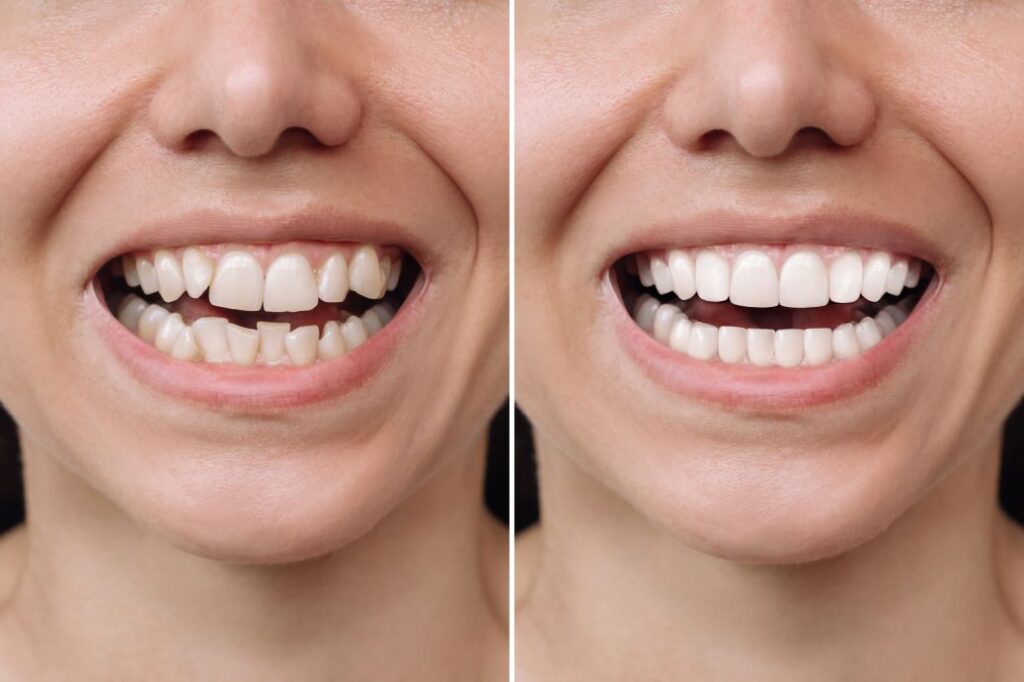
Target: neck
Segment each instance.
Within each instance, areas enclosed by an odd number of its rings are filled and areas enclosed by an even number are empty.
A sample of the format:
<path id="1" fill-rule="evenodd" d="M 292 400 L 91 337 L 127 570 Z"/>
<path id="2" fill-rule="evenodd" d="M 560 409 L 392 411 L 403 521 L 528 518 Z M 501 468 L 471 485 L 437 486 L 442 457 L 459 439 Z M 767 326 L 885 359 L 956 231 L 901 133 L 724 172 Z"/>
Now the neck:
<path id="1" fill-rule="evenodd" d="M 1005 582 L 1006 565 L 1015 561 L 1016 534 L 995 504 L 1000 444 L 994 443 L 967 460 L 880 536 L 841 556 L 804 565 L 756 566 L 739 564 L 693 551 L 659 530 L 566 457 L 540 441 L 543 523 L 539 533 L 534 577 L 521 605 L 524 640 L 539 634 L 560 646 L 543 650 L 554 668 L 564 652 L 602 652 L 601 656 L 578 656 L 598 667 L 588 679 L 748 679 L 793 681 L 831 679 L 992 679 L 1011 619 Z"/>
<path id="2" fill-rule="evenodd" d="M 328 556 L 289 565 L 261 566 L 227 565 L 180 551 L 140 528 L 44 452 L 25 451 L 28 508 L 27 549 L 23 574 L 5 615 L 5 625 L 27 642 L 37 661 L 45 661 L 51 670 L 75 671 L 77 679 L 153 679 L 174 671 L 183 679 L 315 680 L 338 679 L 424 679 L 423 671 L 436 672 L 438 679 L 476 679 L 501 633 L 500 622 L 491 607 L 495 564 L 489 552 L 495 528 L 480 502 L 484 444 L 481 439 L 466 453 L 460 453 L 367 535 Z"/>

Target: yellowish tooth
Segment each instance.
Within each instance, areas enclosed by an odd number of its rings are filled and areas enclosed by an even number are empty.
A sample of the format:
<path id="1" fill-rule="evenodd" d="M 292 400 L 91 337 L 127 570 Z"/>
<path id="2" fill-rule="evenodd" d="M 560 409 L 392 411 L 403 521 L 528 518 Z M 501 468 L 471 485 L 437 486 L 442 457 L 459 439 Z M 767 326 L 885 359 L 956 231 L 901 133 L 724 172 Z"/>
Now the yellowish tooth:
<path id="1" fill-rule="evenodd" d="M 170 312 L 158 304 L 150 304 L 142 314 L 139 320 L 137 333 L 140 338 L 148 343 L 153 344 L 157 335 L 157 331 L 162 323 L 170 314 Z"/>
<path id="2" fill-rule="evenodd" d="M 198 360 L 202 357 L 199 347 L 196 342 L 195 334 L 191 327 L 185 326 L 176 339 L 171 351 L 171 356 L 177 359 L 187 361 L 194 361 Z"/>
<path id="3" fill-rule="evenodd" d="M 125 281 L 130 287 L 138 287 L 140 284 L 139 276 L 136 267 L 135 257 L 125 255 L 121 258 L 122 264 L 122 269 Z"/>
<path id="4" fill-rule="evenodd" d="M 185 282 L 180 264 L 174 254 L 166 250 L 157 250 L 154 255 L 154 266 L 158 277 L 159 291 L 161 298 L 167 302 L 172 302 L 180 298 L 185 291 Z"/>
<path id="5" fill-rule="evenodd" d="M 155 293 L 159 288 L 159 283 L 156 270 L 151 262 L 144 258 L 140 257 L 136 259 L 136 270 L 140 283 L 140 285 L 144 293 L 149 294 Z"/>
<path id="6" fill-rule="evenodd" d="M 183 252 L 182 261 L 186 291 L 191 298 L 198 298 L 204 294 L 212 281 L 214 270 L 214 263 L 195 247 L 189 247 Z"/>
<path id="7" fill-rule="evenodd" d="M 347 263 L 342 252 L 337 252 L 330 255 L 319 268 L 317 287 L 320 300 L 327 302 L 343 302 L 347 295 L 349 290 L 349 275 Z"/>
<path id="8" fill-rule="evenodd" d="M 323 333 L 318 344 L 318 354 L 320 358 L 326 360 L 333 359 L 345 354 L 346 350 L 339 323 L 335 321 L 329 321 L 324 326 Z"/>
<path id="9" fill-rule="evenodd" d="M 261 309 L 263 300 L 264 281 L 262 269 L 255 257 L 244 251 L 233 251 L 226 254 L 219 259 L 213 279 L 209 289 L 208 297 L 211 304 L 219 307 L 247 311 L 257 311 Z"/>
<path id="10" fill-rule="evenodd" d="M 260 334 L 255 330 L 228 323 L 226 327 L 226 337 L 232 360 L 235 364 L 244 365 L 251 365 L 255 363 L 258 354 L 260 341 Z"/>
<path id="11" fill-rule="evenodd" d="M 256 323 L 260 339 L 260 356 L 264 364 L 272 364 L 280 362 L 286 356 L 285 338 L 290 331 L 290 324 L 286 323 L 261 321 Z"/>
<path id="12" fill-rule="evenodd" d="M 158 328 L 154 340 L 155 347 L 165 353 L 170 353 L 176 341 L 178 336 L 186 326 L 180 313 L 171 313 L 163 319 Z"/>
<path id="13" fill-rule="evenodd" d="M 386 287 L 388 291 L 392 291 L 396 289 L 401 275 L 402 265 L 402 256 L 397 256 L 396 258 L 392 259 L 387 281 Z"/>
<path id="14" fill-rule="evenodd" d="M 134 295 L 129 295 L 122 302 L 118 308 L 117 319 L 127 328 L 133 332 L 137 332 L 138 325 L 142 315 L 147 307 L 147 303 L 142 299 Z"/>
<path id="15" fill-rule="evenodd" d="M 385 291 L 386 282 L 376 250 L 372 245 L 363 245 L 356 250 L 349 268 L 350 284 L 351 290 L 368 298 L 380 298 Z"/>
<path id="16" fill-rule="evenodd" d="M 191 326 L 194 332 L 197 344 L 202 352 L 204 358 L 207 362 L 218 363 L 231 361 L 231 355 L 227 337 L 227 319 L 222 317 L 204 317 L 194 321 Z"/>
<path id="17" fill-rule="evenodd" d="M 364 323 L 362 319 L 356 316 L 352 316 L 340 325 L 341 334 L 348 352 L 352 351 L 367 341 L 368 337 L 367 331 Z"/>
<path id="18" fill-rule="evenodd" d="M 317 358 L 319 330 L 316 325 L 308 325 L 297 328 L 286 335 L 284 341 L 288 357 L 293 365 L 300 366 L 312 364 Z"/>
<path id="19" fill-rule="evenodd" d="M 307 259 L 302 254 L 291 253 L 278 256 L 267 269 L 264 286 L 263 309 L 269 312 L 298 312 L 311 310 L 317 306 L 319 301 L 316 278 Z"/>

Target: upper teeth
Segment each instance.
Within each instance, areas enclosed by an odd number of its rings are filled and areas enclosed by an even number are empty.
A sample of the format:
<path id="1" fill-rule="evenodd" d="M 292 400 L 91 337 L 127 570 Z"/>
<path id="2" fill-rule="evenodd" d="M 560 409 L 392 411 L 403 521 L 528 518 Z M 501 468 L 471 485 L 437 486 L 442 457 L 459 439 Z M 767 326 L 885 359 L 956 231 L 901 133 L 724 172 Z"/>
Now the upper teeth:
<path id="1" fill-rule="evenodd" d="M 862 297 L 875 303 L 886 293 L 897 295 L 905 288 L 917 286 L 921 272 L 921 260 L 882 251 L 864 252 L 852 249 L 837 253 L 825 253 L 810 247 L 789 249 L 785 259 L 764 249 L 753 247 L 740 250 L 733 256 L 716 248 L 678 249 L 637 254 L 634 266 L 644 286 L 653 286 L 662 294 L 672 291 L 683 301 L 695 296 L 707 301 L 718 302 L 727 300 L 736 305 L 759 308 L 782 306 L 793 308 L 821 307 L 830 302 L 851 303 Z"/>
<path id="2" fill-rule="evenodd" d="M 350 290 L 369 298 L 377 299 L 397 287 L 402 261 L 398 252 L 370 245 L 357 245 L 349 257 L 341 247 L 328 252 L 315 271 L 305 254 L 287 251 L 275 257 L 265 271 L 258 258 L 244 247 L 228 250 L 215 259 L 197 247 L 157 250 L 150 255 L 128 255 L 123 258 L 122 271 L 129 286 L 139 286 L 147 294 L 158 293 L 165 302 L 173 302 L 186 293 L 194 299 L 209 291 L 209 302 L 219 307 L 246 311 L 293 312 L 312 310 L 321 300 L 334 303 L 343 301 Z"/>

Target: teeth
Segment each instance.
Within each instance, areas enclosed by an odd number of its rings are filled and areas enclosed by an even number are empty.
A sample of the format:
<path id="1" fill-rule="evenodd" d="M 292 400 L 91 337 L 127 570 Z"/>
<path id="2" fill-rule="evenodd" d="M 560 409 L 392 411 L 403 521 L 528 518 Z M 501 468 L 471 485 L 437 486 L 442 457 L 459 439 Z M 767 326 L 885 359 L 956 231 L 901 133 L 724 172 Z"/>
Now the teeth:
<path id="1" fill-rule="evenodd" d="M 356 316 L 351 316 L 340 325 L 340 332 L 347 351 L 351 352 L 368 340 L 367 332 L 362 319 Z"/>
<path id="2" fill-rule="evenodd" d="M 131 287 L 136 287 L 140 286 L 140 281 L 136 266 L 136 262 L 134 257 L 126 255 L 122 257 L 122 272 L 126 282 Z"/>
<path id="3" fill-rule="evenodd" d="M 696 294 L 703 300 L 711 302 L 720 302 L 729 299 L 730 273 L 730 264 L 724 257 L 712 251 L 704 249 L 697 253 L 695 265 Z"/>
<path id="4" fill-rule="evenodd" d="M 375 247 L 366 245 L 358 248 L 353 256 L 349 271 L 351 290 L 368 298 L 380 298 L 385 292 L 386 282 Z"/>
<path id="5" fill-rule="evenodd" d="M 368 337 L 372 338 L 375 334 L 379 332 L 383 325 L 375 310 L 372 308 L 364 312 L 361 317 L 367 332 Z"/>
<path id="6" fill-rule="evenodd" d="M 638 325 L 650 334 L 653 330 L 653 325 L 655 314 L 660 304 L 657 299 L 649 296 L 644 296 L 639 299 L 634 317 Z"/>
<path id="7" fill-rule="evenodd" d="M 268 312 L 296 312 L 312 310 L 319 304 L 318 288 L 315 275 L 306 258 L 300 254 L 286 254 L 277 257 L 268 268 L 265 280 L 263 298 L 263 309 Z"/>
<path id="8" fill-rule="evenodd" d="M 262 304 L 264 281 L 262 269 L 256 259 L 249 252 L 233 251 L 222 257 L 219 261 L 209 291 L 209 300 L 211 304 L 220 307 L 246 311 L 260 311 Z"/>
<path id="9" fill-rule="evenodd" d="M 921 261 L 913 258 L 909 264 L 905 285 L 908 289 L 916 287 L 919 281 L 921 272 Z"/>
<path id="10" fill-rule="evenodd" d="M 796 329 L 784 329 L 775 332 L 774 347 L 774 355 L 776 364 L 783 367 L 795 367 L 803 361 L 804 349 L 804 330 Z"/>
<path id="11" fill-rule="evenodd" d="M 284 341 L 287 354 L 289 359 L 293 365 L 299 366 L 312 364 L 317 358 L 319 331 L 318 327 L 313 324 L 295 329 L 286 335 Z"/>
<path id="12" fill-rule="evenodd" d="M 747 352 L 748 358 L 752 364 L 759 366 L 767 366 L 773 364 L 774 360 L 774 344 L 775 332 L 770 329 L 747 329 Z"/>
<path id="13" fill-rule="evenodd" d="M 854 326 L 856 337 L 861 351 L 865 352 L 877 344 L 882 340 L 882 335 L 878 325 L 873 317 L 866 317 Z"/>
<path id="14" fill-rule="evenodd" d="M 870 255 L 864 267 L 863 282 L 861 295 L 870 302 L 877 302 L 884 294 L 891 264 L 891 255 L 885 252 L 877 251 Z"/>
<path id="15" fill-rule="evenodd" d="M 166 316 L 158 326 L 154 339 L 154 344 L 158 350 L 166 353 L 170 353 L 176 342 L 178 335 L 183 331 L 186 326 L 180 314 L 176 313 L 171 313 Z"/>
<path id="16" fill-rule="evenodd" d="M 749 249 L 738 256 L 732 266 L 731 281 L 728 287 L 728 298 L 733 304 L 747 307 L 764 308 L 779 306 L 779 278 L 772 260 L 763 252 Z M 728 264 L 723 271 L 719 266 L 712 267 L 712 271 L 728 272 Z M 698 263 L 698 292 L 700 288 L 701 269 Z"/>
<path id="17" fill-rule="evenodd" d="M 154 264 L 158 280 L 160 297 L 166 302 L 172 302 L 180 298 L 185 291 L 185 281 L 181 267 L 176 257 L 170 252 L 166 250 L 157 250 L 154 255 Z"/>
<path id="18" fill-rule="evenodd" d="M 226 327 L 226 337 L 232 360 L 235 364 L 244 365 L 251 365 L 255 363 L 258 355 L 260 340 L 260 333 L 256 330 L 242 327 L 229 323 Z"/>
<path id="19" fill-rule="evenodd" d="M 265 364 L 274 364 L 280 362 L 286 354 L 285 338 L 290 331 L 290 324 L 286 323 L 261 321 L 256 323 L 260 339 L 260 357 Z"/>
<path id="20" fill-rule="evenodd" d="M 318 354 L 321 359 L 333 359 L 345 354 L 346 350 L 339 323 L 335 321 L 329 321 L 324 326 L 323 333 L 318 343 Z"/>
<path id="21" fill-rule="evenodd" d="M 191 298 L 198 298 L 204 294 L 211 283 L 214 271 L 214 263 L 199 250 L 190 246 L 184 252 L 182 257 L 183 273 L 186 291 Z"/>
<path id="22" fill-rule="evenodd" d="M 668 263 L 675 293 L 681 300 L 687 300 L 696 294 L 696 284 L 694 264 L 690 255 L 684 251 L 678 250 L 671 250 L 668 255 Z"/>
<path id="23" fill-rule="evenodd" d="M 400 279 L 402 267 L 402 260 L 400 256 L 391 262 L 391 266 L 387 280 L 387 284 L 386 286 L 388 291 L 392 291 L 396 289 Z"/>
<path id="24" fill-rule="evenodd" d="M 909 269 L 909 265 L 906 259 L 899 259 L 894 263 L 889 271 L 886 282 L 885 292 L 894 295 L 899 295 L 902 291 L 905 285 Z"/>
<path id="25" fill-rule="evenodd" d="M 133 332 L 137 332 L 139 323 L 142 316 L 148 305 L 144 300 L 134 295 L 128 295 L 119 307 L 117 317 L 122 324 Z"/>
<path id="26" fill-rule="evenodd" d="M 875 315 L 875 320 L 882 334 L 883 338 L 889 335 L 896 329 L 897 325 L 895 320 L 886 309 L 884 309 Z"/>
<path id="27" fill-rule="evenodd" d="M 136 270 L 140 285 L 145 294 L 152 294 L 158 290 L 159 284 L 156 270 L 151 262 L 143 258 L 138 258 L 136 261 Z"/>
<path id="28" fill-rule="evenodd" d="M 195 320 L 191 325 L 196 337 L 197 343 L 206 361 L 218 363 L 229 362 L 232 358 L 227 335 L 228 319 L 219 317 L 207 317 Z"/>
<path id="29" fill-rule="evenodd" d="M 833 354 L 833 333 L 831 329 L 824 328 L 804 329 L 804 362 L 808 365 L 814 366 L 826 364 L 831 361 Z"/>
<path id="30" fill-rule="evenodd" d="M 690 331 L 692 330 L 692 322 L 683 314 L 676 318 L 670 332 L 669 345 L 672 349 L 681 352 L 688 352 Z"/>
<path id="31" fill-rule="evenodd" d="M 829 303 L 829 273 L 819 255 L 810 251 L 801 251 L 790 255 L 782 266 L 779 279 L 779 304 L 791 308 L 808 308 L 824 306 Z"/>
<path id="32" fill-rule="evenodd" d="M 343 302 L 347 295 L 349 290 L 349 281 L 348 266 L 343 254 L 339 252 L 331 255 L 319 269 L 317 286 L 320 299 L 326 302 Z"/>
<path id="33" fill-rule="evenodd" d="M 164 320 L 171 313 L 161 306 L 156 304 L 150 304 L 142 314 L 138 322 L 137 335 L 144 341 L 151 344 L 155 342 L 157 331 Z"/>
<path id="34" fill-rule="evenodd" d="M 187 361 L 194 361 L 199 360 L 202 356 L 199 347 L 196 342 L 195 333 L 191 327 L 185 326 L 177 337 L 171 351 L 171 356 L 177 359 Z"/>
<path id="35" fill-rule="evenodd" d="M 691 357 L 702 360 L 709 360 L 714 358 L 717 352 L 718 337 L 718 328 L 701 322 L 694 322 L 689 333 L 688 353 Z"/>
<path id="36" fill-rule="evenodd" d="M 726 326 L 719 329 L 718 338 L 718 355 L 720 360 L 729 364 L 742 362 L 746 356 L 747 352 L 747 330 L 743 328 L 730 326 Z"/>
<path id="37" fill-rule="evenodd" d="M 672 290 L 673 286 L 673 282 L 667 261 L 660 255 L 653 255 L 650 260 L 650 268 L 656 290 L 661 294 L 665 294 Z"/>
<path id="38" fill-rule="evenodd" d="M 682 313 L 677 306 L 670 304 L 663 304 L 657 308 L 654 317 L 652 331 L 654 338 L 663 343 L 667 343 L 676 317 Z"/>
<path id="39" fill-rule="evenodd" d="M 852 323 L 846 323 L 841 325 L 833 330 L 833 352 L 835 357 L 842 360 L 854 358 L 860 354 L 860 348 L 858 343 L 857 336 Z"/>
<path id="40" fill-rule="evenodd" d="M 654 285 L 654 280 L 651 267 L 650 258 L 645 254 L 638 254 L 636 259 L 637 271 L 639 279 L 644 287 L 650 287 Z"/>
<path id="41" fill-rule="evenodd" d="M 863 264 L 860 256 L 855 252 L 846 252 L 832 263 L 829 274 L 829 288 L 831 301 L 839 303 L 853 303 L 860 297 L 863 283 Z"/>

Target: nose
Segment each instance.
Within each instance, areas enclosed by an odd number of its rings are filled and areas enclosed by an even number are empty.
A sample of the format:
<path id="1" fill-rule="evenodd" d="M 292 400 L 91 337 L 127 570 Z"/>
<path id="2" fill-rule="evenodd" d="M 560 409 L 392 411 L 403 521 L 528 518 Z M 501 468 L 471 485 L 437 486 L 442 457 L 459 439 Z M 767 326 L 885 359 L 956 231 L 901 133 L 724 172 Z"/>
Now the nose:
<path id="1" fill-rule="evenodd" d="M 149 104 L 149 123 L 156 140 L 169 149 L 182 149 L 204 137 L 217 138 L 234 156 L 252 158 L 270 153 L 287 132 L 300 131 L 306 139 L 326 147 L 342 145 L 354 135 L 361 118 L 362 100 L 353 80 L 337 62 L 339 51 L 314 43 L 325 32 L 310 30 L 297 3 L 283 3 L 276 0 L 212 0 L 202 3 L 189 3 L 175 30 L 178 35 L 171 38 L 171 65 Z"/>
<path id="2" fill-rule="evenodd" d="M 769 159 L 788 151 L 802 132 L 813 131 L 837 146 L 850 147 L 869 137 L 876 117 L 876 104 L 868 85 L 827 41 L 829 32 L 818 27 L 820 20 L 802 0 L 760 0 L 756 3 L 725 0 L 717 5 L 718 31 L 707 31 L 708 38 L 674 83 L 665 101 L 664 117 L 667 133 L 680 147 L 697 150 L 724 137 L 730 139 L 750 156 Z"/>

